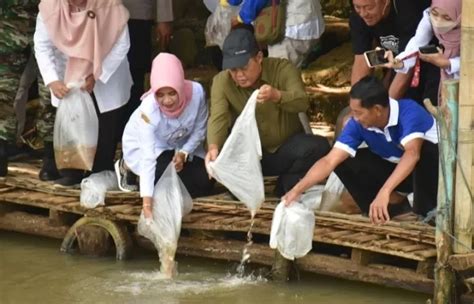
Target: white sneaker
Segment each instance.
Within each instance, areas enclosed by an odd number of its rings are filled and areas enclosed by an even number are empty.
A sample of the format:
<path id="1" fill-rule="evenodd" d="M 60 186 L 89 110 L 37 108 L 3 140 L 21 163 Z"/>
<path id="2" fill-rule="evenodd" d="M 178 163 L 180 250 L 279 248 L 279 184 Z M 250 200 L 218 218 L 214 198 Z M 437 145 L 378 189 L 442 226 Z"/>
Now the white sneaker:
<path id="1" fill-rule="evenodd" d="M 114 165 L 116 175 L 119 189 L 124 192 L 130 192 L 137 191 L 139 187 L 135 184 L 130 184 L 127 182 L 129 173 L 130 174 L 134 174 L 124 168 L 123 163 L 123 159 L 119 159 Z"/>

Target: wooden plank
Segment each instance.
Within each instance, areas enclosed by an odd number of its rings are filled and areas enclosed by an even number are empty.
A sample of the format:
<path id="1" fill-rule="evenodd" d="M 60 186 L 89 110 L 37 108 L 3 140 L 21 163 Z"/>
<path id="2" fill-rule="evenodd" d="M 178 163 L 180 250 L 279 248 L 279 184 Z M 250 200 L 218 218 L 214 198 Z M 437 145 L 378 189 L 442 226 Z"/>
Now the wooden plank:
<path id="1" fill-rule="evenodd" d="M 116 205 L 112 206 L 108 206 L 105 208 L 111 212 L 116 213 L 129 214 L 130 211 L 133 211 L 135 206 L 131 205 Z"/>
<path id="2" fill-rule="evenodd" d="M 429 228 L 422 226 L 417 230 L 416 225 L 407 225 L 406 227 L 400 226 L 393 226 L 385 225 L 379 226 L 373 225 L 369 222 L 363 222 L 353 221 L 349 219 L 332 218 L 324 217 L 320 218 L 316 217 L 316 223 L 318 226 L 339 227 L 339 228 L 350 227 L 351 230 L 369 233 L 370 234 L 375 234 L 386 235 L 408 239 L 422 243 L 435 244 L 434 235 L 434 228 L 429 226 Z"/>
<path id="3" fill-rule="evenodd" d="M 49 218 L 45 216 L 35 215 L 30 214 L 25 212 L 16 211 L 4 214 L 0 216 L 0 229 L 3 230 L 12 231 L 29 234 L 54 238 L 58 239 L 62 239 L 68 231 L 69 227 L 65 225 L 59 226 L 51 226 L 49 223 Z"/>
<path id="4" fill-rule="evenodd" d="M 4 200 L 14 199 L 18 201 L 20 200 L 24 200 L 26 205 L 29 202 L 40 202 L 53 205 L 64 204 L 78 200 L 75 198 L 58 196 L 54 196 L 38 192 L 31 191 L 25 190 L 16 191 L 7 193 L 3 193 L 0 195 L 0 199 L 6 199 Z"/>
<path id="5" fill-rule="evenodd" d="M 424 257 L 425 259 L 435 257 L 437 256 L 437 252 L 435 248 L 431 249 L 430 249 L 419 251 L 415 251 L 411 253 L 414 254 Z"/>
<path id="6" fill-rule="evenodd" d="M 387 248 L 404 251 L 404 247 L 411 245 L 413 245 L 413 243 L 412 241 L 400 240 L 402 241 L 395 242 L 395 241 L 390 243 L 386 245 Z"/>
<path id="7" fill-rule="evenodd" d="M 74 197 L 78 198 L 80 195 L 80 189 L 61 187 L 56 186 L 51 182 L 47 182 L 41 181 L 35 176 L 27 176 L 23 175 L 10 175 L 6 177 L 5 182 L 6 185 L 14 186 L 25 189 L 33 191 L 56 195 Z M 108 191 L 106 194 L 106 201 L 111 202 L 115 198 L 122 199 L 126 198 L 131 199 L 139 199 L 139 193 L 137 192 Z"/>
<path id="8" fill-rule="evenodd" d="M 376 240 L 385 239 L 385 237 L 381 235 L 372 235 L 364 233 L 361 233 L 360 236 L 355 237 L 354 240 L 358 242 L 363 243 L 370 242 Z"/>
<path id="9" fill-rule="evenodd" d="M 223 218 L 216 221 L 215 220 L 215 224 L 219 224 L 224 225 L 231 224 L 235 222 L 242 221 L 248 219 L 248 217 L 242 217 L 231 216 L 227 217 L 223 217 Z"/>
<path id="10" fill-rule="evenodd" d="M 400 234 L 403 236 L 400 240 L 407 236 L 411 239 L 422 237 L 429 234 L 424 226 L 411 225 L 409 230 L 405 227 L 396 224 L 385 227 L 376 227 L 369 223 L 366 218 L 358 216 L 350 217 L 325 213 L 317 216 L 314 241 L 364 250 L 371 250 L 375 252 L 417 260 L 426 259 L 418 253 L 424 250 L 417 250 L 413 253 L 409 253 L 382 247 L 387 236 Z M 89 210 L 83 209 L 74 197 L 61 197 L 59 200 L 55 198 L 50 204 L 42 202 L 51 199 L 51 195 L 27 190 L 20 190 L 8 198 L 11 202 L 50 209 L 94 216 L 99 216 L 114 220 L 123 220 L 136 223 L 141 210 L 140 205 L 130 204 L 101 207 Z M 203 205 L 195 204 L 196 208 L 211 210 L 214 212 L 196 212 L 195 210 L 183 219 L 183 229 L 199 229 L 211 231 L 226 231 L 247 232 L 251 221 L 247 216 L 248 212 L 244 206 L 239 204 L 227 205 L 216 203 L 207 202 Z M 269 235 L 274 205 L 265 203 L 261 213 L 258 212 L 252 232 Z M 19 202 L 20 197 L 31 200 L 26 203 Z M 0 200 L 4 197 L 0 192 Z M 319 225 L 322 221 L 326 225 Z M 387 240 L 388 244 L 394 240 Z M 354 223 L 349 219 L 354 218 Z M 36 201 L 31 201 L 33 197 Z M 245 216 L 235 216 L 240 214 Z M 385 234 L 388 230 L 390 234 Z"/>
<path id="11" fill-rule="evenodd" d="M 351 252 L 351 261 L 356 264 L 359 265 L 365 266 L 369 264 L 373 260 L 376 255 L 372 252 L 355 248 L 353 248 Z"/>
<path id="12" fill-rule="evenodd" d="M 8 197 L 2 196 L 4 197 L 0 197 L 0 201 L 2 200 L 6 202 L 15 203 L 15 204 L 31 206 L 36 207 L 47 209 L 52 209 L 64 211 L 70 211 L 70 208 L 68 208 L 63 204 L 53 204 L 40 201 L 41 200 L 35 201 L 27 201 L 21 197 Z M 75 209 L 73 213 L 83 214 L 82 210 Z"/>
<path id="13" fill-rule="evenodd" d="M 85 208 L 81 206 L 79 202 L 71 202 L 73 203 L 62 204 L 59 208 L 58 206 L 58 210 L 64 210 L 75 213 L 83 214 L 87 211 L 86 210 Z"/>
<path id="14" fill-rule="evenodd" d="M 208 215 L 207 213 L 199 212 L 194 212 L 194 211 L 184 217 L 183 218 L 183 223 L 192 223 L 197 221 L 202 218 L 206 218 Z"/>
<path id="15" fill-rule="evenodd" d="M 389 239 L 383 239 L 379 240 L 376 240 L 371 242 L 371 245 L 375 247 L 384 247 L 385 245 L 390 243 L 392 241 Z"/>
<path id="16" fill-rule="evenodd" d="M 474 268 L 474 253 L 468 253 L 464 254 L 459 254 L 451 255 L 448 260 L 448 264 L 455 270 L 458 271 L 462 271 L 469 270 L 473 268 Z"/>
<path id="17" fill-rule="evenodd" d="M 295 262 L 300 270 L 320 273 L 318 274 L 328 275 L 340 278 L 378 284 L 383 286 L 400 288 L 431 294 L 433 290 L 434 281 L 430 279 L 418 274 L 414 271 L 386 265 L 379 266 L 371 264 L 367 266 L 353 264 L 351 260 L 319 254 L 311 253 Z"/>
<path id="18" fill-rule="evenodd" d="M 406 246 L 403 249 L 403 251 L 407 252 L 418 251 L 422 250 L 431 249 L 431 248 L 423 244 L 414 244 Z"/>
<path id="19" fill-rule="evenodd" d="M 369 224 L 371 223 L 369 218 L 365 216 L 359 215 L 354 215 L 338 213 L 334 212 L 322 211 L 314 211 L 317 218 L 333 220 L 349 220 L 354 223 L 360 223 Z M 429 225 L 420 222 L 412 223 L 390 221 L 382 225 L 374 225 L 374 227 L 379 228 L 411 228 L 409 230 L 430 232 L 434 232 L 434 228 Z"/>
<path id="20" fill-rule="evenodd" d="M 353 235 L 354 233 L 353 231 L 347 230 L 343 230 L 341 231 L 337 231 L 329 233 L 328 233 L 322 237 L 326 238 L 330 238 L 334 239 L 339 238 L 343 239 L 342 236 Z"/>
<path id="21" fill-rule="evenodd" d="M 400 250 L 390 249 L 385 246 L 381 246 L 381 244 L 389 244 L 390 242 L 389 240 L 375 241 L 373 242 L 380 242 L 375 244 L 367 243 L 358 243 L 336 239 L 327 238 L 319 236 L 317 236 L 312 240 L 319 242 L 336 245 L 365 250 L 383 254 L 401 257 L 412 260 L 421 261 L 427 259 L 423 254 L 427 255 L 427 253 L 423 251 L 419 252 L 404 252 Z M 436 256 L 436 252 L 434 248 L 435 254 Z M 433 257 L 431 255 L 427 257 Z"/>
<path id="22" fill-rule="evenodd" d="M 315 226 L 314 235 L 325 235 L 331 232 L 333 232 L 337 230 L 331 227 L 322 227 L 317 225 Z"/>
<path id="23" fill-rule="evenodd" d="M 232 224 L 221 225 L 223 224 L 216 225 L 212 223 L 198 222 L 183 222 L 181 226 L 185 229 L 210 230 L 211 231 L 225 231 L 244 232 L 244 233 L 248 232 L 249 227 L 249 223 L 243 226 L 241 221 L 239 226 Z M 259 226 L 255 226 L 251 229 L 253 233 L 257 233 L 269 235 L 269 227 L 262 228 Z"/>
<path id="24" fill-rule="evenodd" d="M 133 224 L 134 224 L 138 223 L 139 217 L 140 216 L 132 215 L 122 214 L 118 213 L 120 214 L 115 214 L 113 218 L 109 218 L 109 219 L 114 220 L 120 220 L 127 221 Z"/>
<path id="25" fill-rule="evenodd" d="M 232 225 L 235 227 L 243 227 L 248 229 L 248 226 L 249 228 L 252 221 L 249 217 L 249 219 L 237 222 Z"/>

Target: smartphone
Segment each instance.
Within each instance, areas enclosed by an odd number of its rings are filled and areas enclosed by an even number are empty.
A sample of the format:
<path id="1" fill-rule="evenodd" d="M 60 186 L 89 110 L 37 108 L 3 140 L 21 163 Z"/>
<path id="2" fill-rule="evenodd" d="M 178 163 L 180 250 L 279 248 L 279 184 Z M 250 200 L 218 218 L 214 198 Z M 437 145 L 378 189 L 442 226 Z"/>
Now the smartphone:
<path id="1" fill-rule="evenodd" d="M 384 58 L 385 53 L 385 49 L 380 49 L 376 50 L 373 50 L 365 52 L 364 51 L 364 56 L 366 60 L 368 66 L 372 68 L 381 65 L 388 63 L 388 59 Z"/>
<path id="2" fill-rule="evenodd" d="M 438 47 L 435 45 L 427 45 L 419 48 L 419 52 L 423 54 L 434 54 L 439 52 Z"/>

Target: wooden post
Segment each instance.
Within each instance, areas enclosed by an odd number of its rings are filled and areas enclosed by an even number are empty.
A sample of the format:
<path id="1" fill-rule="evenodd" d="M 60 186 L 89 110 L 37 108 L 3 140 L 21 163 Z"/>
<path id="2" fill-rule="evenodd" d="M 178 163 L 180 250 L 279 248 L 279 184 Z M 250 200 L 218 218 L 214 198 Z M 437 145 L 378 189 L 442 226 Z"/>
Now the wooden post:
<path id="1" fill-rule="evenodd" d="M 281 255 L 278 250 L 275 250 L 275 256 L 274 261 L 272 267 L 272 278 L 274 281 L 278 281 L 282 282 L 287 281 L 290 279 L 290 273 L 292 262 L 293 261 L 288 260 Z"/>
<path id="2" fill-rule="evenodd" d="M 453 291 L 454 275 L 449 266 L 448 259 L 452 252 L 452 244 L 453 218 L 452 214 L 454 198 L 454 183 L 456 168 L 456 149 L 458 117 L 458 104 L 459 82 L 456 80 L 447 80 L 442 85 L 442 94 L 440 103 L 440 107 L 436 109 L 425 102 L 429 111 L 436 116 L 439 128 L 439 172 L 438 195 L 436 226 L 436 235 L 437 261 L 435 269 L 435 289 L 434 300 L 436 304 L 452 303 Z"/>
<path id="3" fill-rule="evenodd" d="M 456 174 L 455 207 L 455 219 L 454 234 L 458 242 L 454 242 L 454 253 L 468 253 L 472 248 L 472 201 L 468 187 L 474 188 L 472 175 L 474 131 L 473 121 L 474 99 L 474 37 L 474 1 L 470 0 L 462 0 L 461 43 L 461 73 L 460 82 L 459 111 L 458 144 L 457 148 L 458 152 L 458 165 Z"/>

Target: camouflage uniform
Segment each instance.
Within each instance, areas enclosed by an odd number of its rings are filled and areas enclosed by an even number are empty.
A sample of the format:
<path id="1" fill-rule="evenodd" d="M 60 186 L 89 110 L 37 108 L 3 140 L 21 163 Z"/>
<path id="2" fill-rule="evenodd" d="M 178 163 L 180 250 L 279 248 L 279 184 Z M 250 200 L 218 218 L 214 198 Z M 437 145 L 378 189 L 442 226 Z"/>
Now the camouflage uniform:
<path id="1" fill-rule="evenodd" d="M 1 0 L 0 3 L 0 99 L 0 139 L 11 142 L 15 141 L 17 125 L 13 103 L 19 86 L 19 82 L 28 60 L 27 48 L 31 44 L 35 26 L 35 21 L 38 9 L 39 0 Z"/>
<path id="2" fill-rule="evenodd" d="M 37 137 L 44 142 L 46 141 L 51 142 L 53 141 L 53 136 L 55 115 L 56 109 L 51 103 L 51 92 L 49 88 L 45 86 L 43 81 L 41 75 L 39 75 L 38 80 L 39 96 L 41 107 L 36 116 L 36 125 Z"/>

